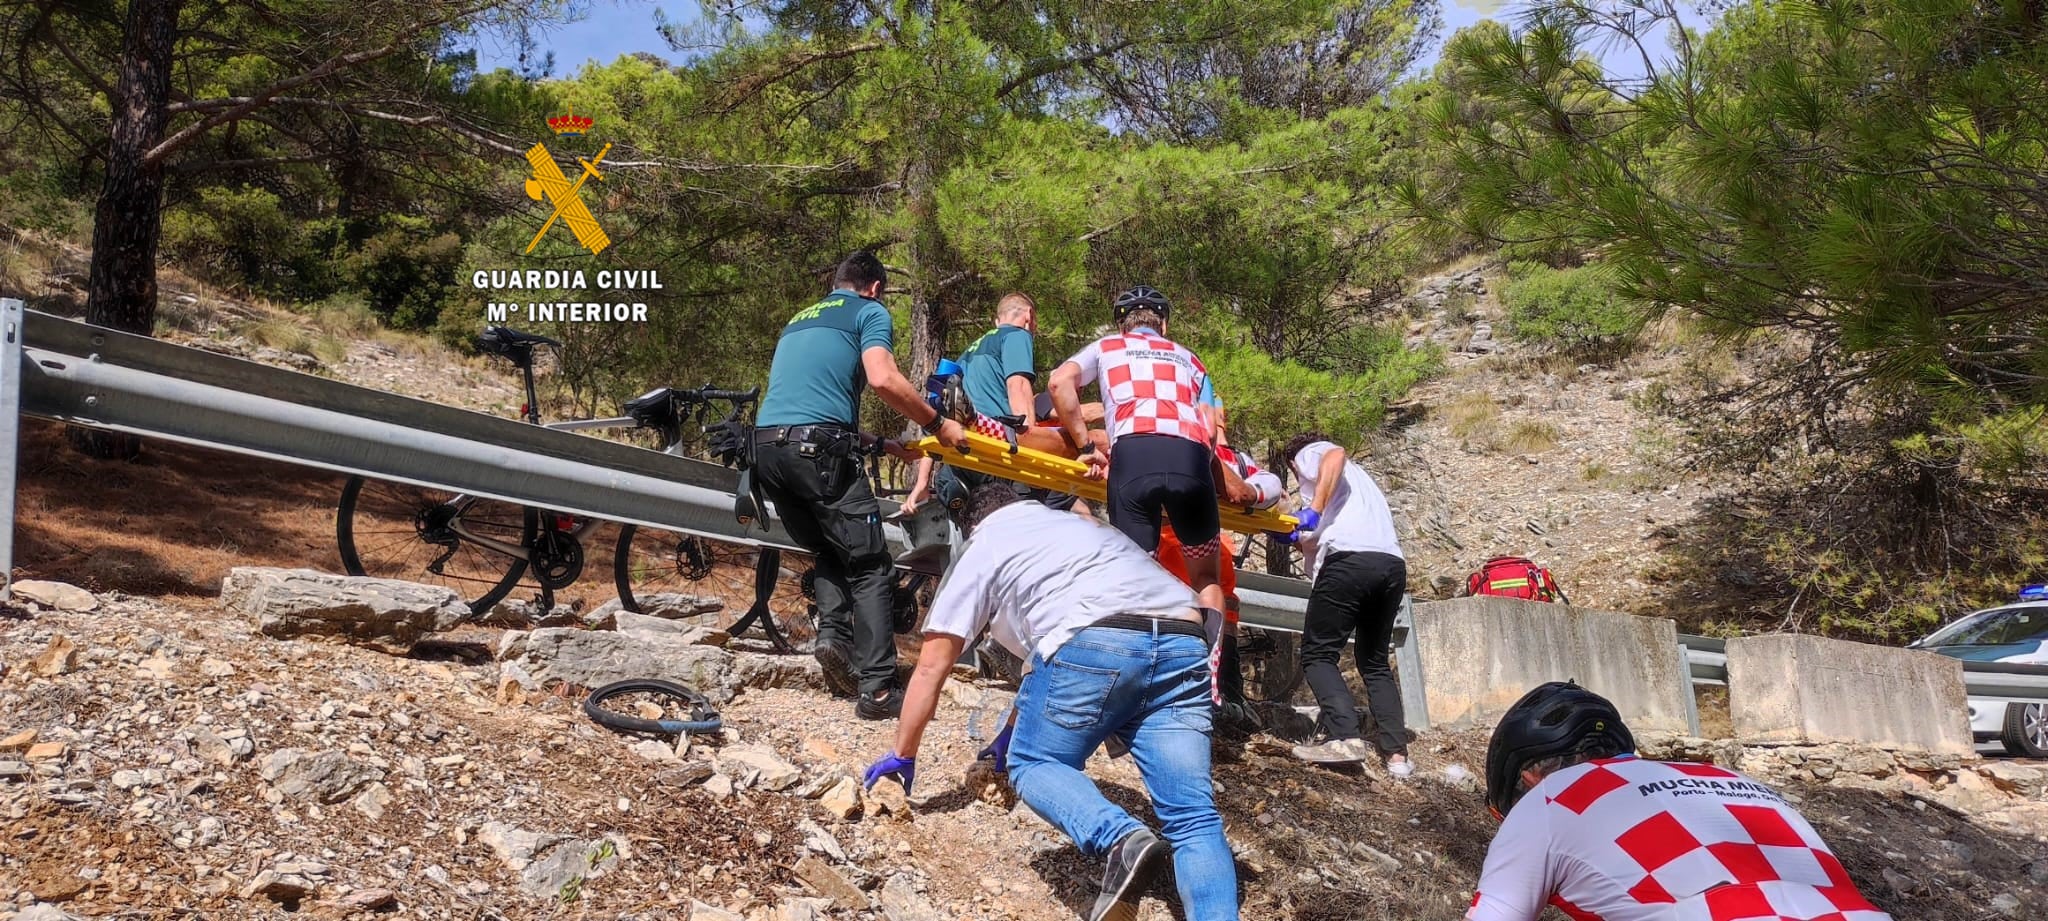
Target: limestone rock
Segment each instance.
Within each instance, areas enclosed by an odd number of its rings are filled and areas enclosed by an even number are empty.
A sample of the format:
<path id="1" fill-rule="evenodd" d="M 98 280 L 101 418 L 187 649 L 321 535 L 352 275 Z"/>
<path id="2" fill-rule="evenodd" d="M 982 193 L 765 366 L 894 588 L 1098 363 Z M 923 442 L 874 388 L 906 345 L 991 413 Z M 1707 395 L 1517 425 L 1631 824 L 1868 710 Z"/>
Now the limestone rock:
<path id="1" fill-rule="evenodd" d="M 673 637 L 689 643 L 722 647 L 731 639 L 725 631 L 710 626 L 622 611 L 613 613 L 615 631 L 623 634 L 642 636 Z"/>
<path id="2" fill-rule="evenodd" d="M 944 917 L 916 887 L 913 881 L 905 874 L 899 873 L 890 876 L 882 887 L 879 899 L 881 909 L 889 921 L 944 921 Z"/>
<path id="3" fill-rule="evenodd" d="M 354 809 L 367 818 L 374 820 L 381 819 L 385 811 L 393 801 L 394 797 L 389 788 L 383 782 L 371 782 L 350 801 Z"/>
<path id="4" fill-rule="evenodd" d="M 356 890 L 339 900 L 342 906 L 350 911 L 373 911 L 392 906 L 396 901 L 396 894 L 390 889 L 373 888 Z"/>
<path id="5" fill-rule="evenodd" d="M 900 785 L 891 781 L 881 781 L 865 791 L 863 800 L 875 813 L 891 815 L 900 821 L 910 819 L 911 809 L 907 793 Z"/>
<path id="6" fill-rule="evenodd" d="M 820 797 L 819 802 L 828 813 L 839 819 L 850 819 L 859 815 L 861 810 L 861 797 L 858 783 L 851 777 L 842 776 L 830 785 Z"/>
<path id="7" fill-rule="evenodd" d="M 816 856 L 806 856 L 798 861 L 792 869 L 796 876 L 815 891 L 831 901 L 834 906 L 843 911 L 862 911 L 869 907 L 869 897 L 841 872 L 826 861 Z"/>
<path id="8" fill-rule="evenodd" d="M 536 855 L 566 839 L 565 836 L 540 833 L 517 828 L 504 823 L 494 821 L 485 823 L 478 832 L 478 841 L 488 848 L 512 870 L 523 871 L 530 865 Z"/>
<path id="9" fill-rule="evenodd" d="M 223 767 L 230 766 L 249 757 L 253 752 L 253 743 L 244 736 L 228 739 L 205 728 L 194 731 L 192 744 L 195 753 L 201 758 Z"/>
<path id="10" fill-rule="evenodd" d="M 79 654 L 76 645 L 66 635 L 58 634 L 53 636 L 44 651 L 36 656 L 31 663 L 31 670 L 40 677 L 49 678 L 57 677 L 69 673 L 77 668 Z"/>
<path id="11" fill-rule="evenodd" d="M 423 636 L 456 626 L 470 615 L 467 605 L 450 589 L 395 580 L 331 575 L 311 570 L 237 566 L 222 583 L 222 606 L 256 617 L 262 634 L 274 637 L 329 636 L 393 653 L 405 653 Z"/>
<path id="12" fill-rule="evenodd" d="M 243 889 L 243 895 L 246 899 L 261 896 L 273 901 L 290 905 L 305 899 L 317 892 L 318 883 L 298 873 L 281 873 L 276 870 L 264 870 Z"/>
<path id="13" fill-rule="evenodd" d="M 680 637 L 641 633 L 635 634 L 567 628 L 544 628 L 526 632 L 508 631 L 499 644 L 499 662 L 516 666 L 540 685 L 556 680 L 591 688 L 630 678 L 653 678 L 679 683 L 720 704 L 731 700 L 743 684 L 734 667 L 734 655 L 722 649 L 692 643 Z"/>
<path id="14" fill-rule="evenodd" d="M 342 751 L 328 750 L 309 755 L 298 749 L 281 749 L 265 759 L 261 775 L 280 794 L 288 798 L 307 799 L 323 804 L 345 802 L 370 784 L 381 780 L 382 772 L 377 768 L 355 761 Z"/>
<path id="15" fill-rule="evenodd" d="M 642 615 L 671 620 L 693 617 L 723 610 L 724 603 L 716 599 L 685 594 L 664 592 L 641 595 L 636 594 L 636 604 Z M 607 604 L 613 606 L 615 610 L 622 610 L 615 599 Z"/>
<path id="16" fill-rule="evenodd" d="M 685 787 L 705 782 L 714 776 L 715 770 L 711 763 L 700 761 L 687 761 L 659 771 L 655 776 L 656 782 L 670 786 Z"/>
<path id="17" fill-rule="evenodd" d="M 790 656 L 743 652 L 734 654 L 731 673 L 740 686 L 751 688 L 775 688 L 821 690 L 825 688 L 820 664 L 811 656 Z"/>
<path id="18" fill-rule="evenodd" d="M 585 880 L 600 876 L 617 865 L 625 855 L 625 844 L 622 839 L 603 837 L 590 840 L 563 840 L 538 854 L 522 872 L 521 889 L 532 895 L 561 897 L 573 887 L 580 888 Z"/>
<path id="19" fill-rule="evenodd" d="M 2039 786 L 2048 781 L 2048 770 L 2024 765 L 2010 761 L 1986 761 L 1975 769 L 2000 788 L 2009 791 L 2020 791 Z"/>
<path id="20" fill-rule="evenodd" d="M 752 775 L 757 785 L 770 792 L 786 790 L 802 781 L 802 772 L 769 749 L 751 744 L 727 747 L 718 753 L 713 765 L 718 773 L 736 780 Z"/>
<path id="21" fill-rule="evenodd" d="M 11 590 L 14 594 L 55 610 L 70 612 L 88 612 L 97 608 L 99 602 L 93 594 L 77 586 L 62 582 L 35 580 L 25 580 L 12 583 Z"/>
<path id="22" fill-rule="evenodd" d="M 686 921 L 747 921 L 743 916 L 709 904 L 701 901 L 693 900 Z"/>

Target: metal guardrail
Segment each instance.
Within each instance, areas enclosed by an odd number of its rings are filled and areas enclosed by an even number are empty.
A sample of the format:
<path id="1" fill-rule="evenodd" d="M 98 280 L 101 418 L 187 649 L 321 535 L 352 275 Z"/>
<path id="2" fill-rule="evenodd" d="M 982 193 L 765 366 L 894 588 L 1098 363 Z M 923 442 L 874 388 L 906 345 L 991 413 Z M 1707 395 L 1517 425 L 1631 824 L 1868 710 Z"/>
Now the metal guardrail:
<path id="1" fill-rule="evenodd" d="M 186 443 L 348 474 L 400 482 L 751 545 L 798 549 L 778 523 L 765 532 L 740 526 L 731 512 L 738 475 L 722 466 L 366 388 L 24 310 L 19 300 L 0 299 L 0 599 L 10 583 L 20 415 Z M 1301 632 L 1309 583 L 1258 572 L 1239 573 L 1242 623 L 1295 634 Z M 1963 665 L 1971 696 L 2022 702 L 2048 701 L 2048 668 L 1967 662 Z M 1713 638 L 1681 635 L 1679 650 L 1692 683 L 1726 684 L 1726 644 Z M 1394 633 L 1398 660 L 1417 675 L 1407 694 L 1421 702 L 1419 660 L 1411 637 L 1412 607 L 1405 602 Z M 884 531 L 900 550 L 913 549 L 904 529 L 891 523 Z"/>
<path id="2" fill-rule="evenodd" d="M 739 525 L 732 512 L 737 473 L 715 464 L 456 408 L 24 310 L 19 301 L 0 301 L 5 354 L 0 356 L 0 469 L 6 472 L 0 502 L 8 526 L 0 540 L 0 574 L 11 572 L 12 500 L 19 415 L 180 442 L 354 475 L 482 496 L 602 519 L 695 534 L 737 543 L 801 551 L 777 522 L 766 532 Z M 1298 632 L 1305 607 L 1306 583 L 1269 577 L 1269 585 L 1295 594 L 1263 594 L 1243 606 L 1247 622 Z M 900 552 L 913 548 L 904 529 L 891 522 L 884 531 Z"/>

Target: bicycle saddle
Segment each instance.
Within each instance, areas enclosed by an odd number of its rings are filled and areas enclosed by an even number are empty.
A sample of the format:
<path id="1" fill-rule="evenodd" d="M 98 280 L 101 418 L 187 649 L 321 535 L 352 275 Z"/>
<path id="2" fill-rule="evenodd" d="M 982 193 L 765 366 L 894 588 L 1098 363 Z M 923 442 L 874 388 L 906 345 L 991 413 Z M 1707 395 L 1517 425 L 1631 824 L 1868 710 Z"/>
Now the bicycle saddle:
<path id="1" fill-rule="evenodd" d="M 486 353 L 517 359 L 530 356 L 535 347 L 541 345 L 560 347 L 560 341 L 545 336 L 521 332 L 504 326 L 490 326 L 475 340 L 479 350 Z"/>

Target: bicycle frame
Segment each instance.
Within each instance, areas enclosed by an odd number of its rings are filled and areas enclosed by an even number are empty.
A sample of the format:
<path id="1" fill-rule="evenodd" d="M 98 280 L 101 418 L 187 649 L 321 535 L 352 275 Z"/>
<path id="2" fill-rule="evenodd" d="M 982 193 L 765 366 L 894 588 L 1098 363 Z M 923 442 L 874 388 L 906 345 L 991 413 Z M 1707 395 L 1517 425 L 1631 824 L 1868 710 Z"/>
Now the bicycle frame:
<path id="1" fill-rule="evenodd" d="M 469 532 L 460 523 L 460 515 L 449 528 L 459 538 L 480 547 L 515 558 L 532 562 L 529 548 Z M 569 431 L 597 429 L 630 429 L 638 426 L 636 420 L 624 416 L 587 420 L 573 420 L 550 423 L 540 423 L 528 420 L 545 428 Z M 593 518 L 575 519 L 575 524 L 562 532 L 578 539 L 594 530 L 602 522 Z M 477 501 L 477 497 L 461 494 L 450 498 L 446 504 L 456 507 L 458 511 L 466 510 L 469 505 Z M 664 453 L 678 453 L 679 443 L 663 447 Z M 543 514 L 553 515 L 546 510 L 542 510 Z"/>

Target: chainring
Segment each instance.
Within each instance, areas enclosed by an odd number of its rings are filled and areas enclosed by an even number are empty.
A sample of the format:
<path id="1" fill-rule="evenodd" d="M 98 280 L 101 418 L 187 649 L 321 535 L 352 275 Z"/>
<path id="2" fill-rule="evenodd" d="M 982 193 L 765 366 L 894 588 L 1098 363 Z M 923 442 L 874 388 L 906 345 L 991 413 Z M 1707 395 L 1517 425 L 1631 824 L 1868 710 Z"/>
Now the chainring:
<path id="1" fill-rule="evenodd" d="M 531 572 L 544 589 L 553 590 L 565 588 L 575 582 L 581 575 L 584 565 L 584 552 L 580 541 L 572 534 L 550 530 L 537 535 L 530 553 Z"/>

